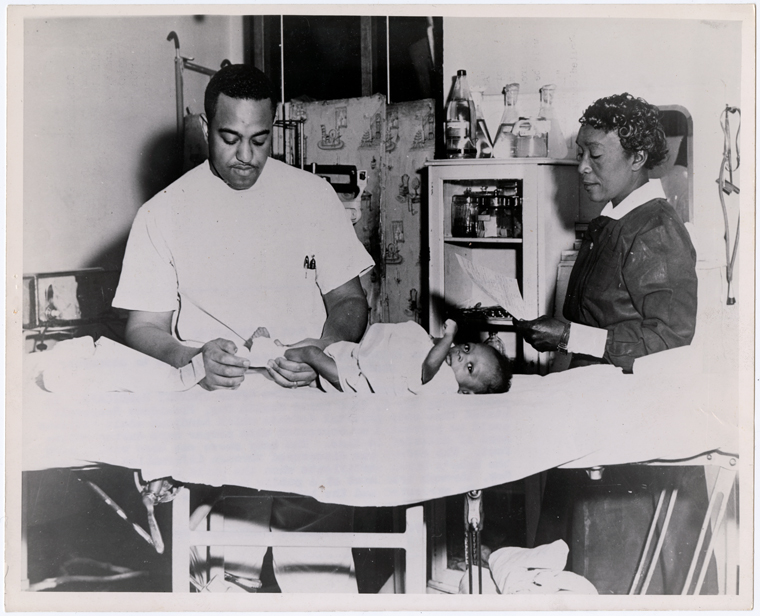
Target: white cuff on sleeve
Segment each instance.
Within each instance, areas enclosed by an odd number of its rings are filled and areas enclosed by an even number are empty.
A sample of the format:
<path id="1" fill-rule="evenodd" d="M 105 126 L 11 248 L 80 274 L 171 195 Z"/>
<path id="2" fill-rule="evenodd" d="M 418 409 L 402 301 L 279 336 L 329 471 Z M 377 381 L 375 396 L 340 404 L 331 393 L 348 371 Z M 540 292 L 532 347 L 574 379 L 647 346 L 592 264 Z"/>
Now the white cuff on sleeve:
<path id="1" fill-rule="evenodd" d="M 192 357 L 191 363 L 179 368 L 180 379 L 186 389 L 193 386 L 205 378 L 206 375 L 204 362 L 202 353 L 199 353 Z"/>
<path id="2" fill-rule="evenodd" d="M 584 325 L 577 323 L 572 323 L 567 347 L 568 353 L 579 353 L 601 358 L 604 354 L 608 333 L 606 329 L 597 328 Z"/>

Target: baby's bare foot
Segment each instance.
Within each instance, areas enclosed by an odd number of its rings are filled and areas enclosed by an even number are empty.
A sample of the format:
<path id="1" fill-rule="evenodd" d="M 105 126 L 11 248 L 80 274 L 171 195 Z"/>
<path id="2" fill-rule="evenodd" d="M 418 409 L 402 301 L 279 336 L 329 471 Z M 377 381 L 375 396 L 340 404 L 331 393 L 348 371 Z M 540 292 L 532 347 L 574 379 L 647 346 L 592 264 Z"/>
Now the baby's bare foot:
<path id="1" fill-rule="evenodd" d="M 270 338 L 270 335 L 266 327 L 258 327 L 249 339 L 245 341 L 244 346 L 250 351 L 252 347 L 253 340 L 260 337 Z"/>

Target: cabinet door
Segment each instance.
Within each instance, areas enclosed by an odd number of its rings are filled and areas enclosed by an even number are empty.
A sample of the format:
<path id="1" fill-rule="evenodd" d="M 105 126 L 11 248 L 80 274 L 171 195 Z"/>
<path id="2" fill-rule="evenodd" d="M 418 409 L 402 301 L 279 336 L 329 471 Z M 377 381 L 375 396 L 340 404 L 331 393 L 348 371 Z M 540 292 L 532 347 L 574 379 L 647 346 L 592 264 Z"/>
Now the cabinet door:
<path id="1" fill-rule="evenodd" d="M 579 221 L 580 212 L 579 199 L 579 183 L 576 165 L 545 164 L 537 166 L 536 183 L 536 201 L 537 227 L 536 242 L 532 246 L 536 251 L 536 302 L 539 315 L 553 315 L 557 307 L 555 302 L 558 268 L 562 256 L 572 250 L 576 238 L 575 223 Z"/>

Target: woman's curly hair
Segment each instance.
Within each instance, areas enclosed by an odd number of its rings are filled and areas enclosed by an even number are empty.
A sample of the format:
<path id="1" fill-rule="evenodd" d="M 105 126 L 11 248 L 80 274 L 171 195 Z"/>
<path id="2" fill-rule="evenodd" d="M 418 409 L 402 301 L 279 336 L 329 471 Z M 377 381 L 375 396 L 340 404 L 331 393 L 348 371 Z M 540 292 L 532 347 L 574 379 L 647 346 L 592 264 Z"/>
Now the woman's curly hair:
<path id="1" fill-rule="evenodd" d="M 587 108 L 580 119 L 580 123 L 606 132 L 617 131 L 622 146 L 626 152 L 646 151 L 647 155 L 645 168 L 652 169 L 664 161 L 668 155 L 667 141 L 660 119 L 660 111 L 656 106 L 648 104 L 644 99 L 632 97 L 628 92 L 599 99 Z"/>

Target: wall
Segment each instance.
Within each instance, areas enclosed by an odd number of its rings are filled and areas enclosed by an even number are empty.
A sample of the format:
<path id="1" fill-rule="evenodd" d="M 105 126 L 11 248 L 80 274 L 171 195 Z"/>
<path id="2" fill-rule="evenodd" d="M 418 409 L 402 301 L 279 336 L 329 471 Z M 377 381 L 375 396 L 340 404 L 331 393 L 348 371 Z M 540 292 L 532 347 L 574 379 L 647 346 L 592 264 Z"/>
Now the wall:
<path id="1" fill-rule="evenodd" d="M 30 273 L 81 268 L 90 266 L 119 267 L 129 227 L 139 206 L 173 179 L 176 124 L 174 62 L 174 44 L 166 40 L 170 30 L 177 32 L 183 56 L 193 56 L 198 64 L 216 69 L 224 58 L 241 63 L 243 56 L 242 17 L 181 16 L 170 17 L 26 19 L 24 26 L 24 272 Z M 185 105 L 197 112 L 202 110 L 202 98 L 207 78 L 197 73 L 185 72 Z"/>
<path id="2" fill-rule="evenodd" d="M 711 327 L 698 327 L 698 332 L 708 332 L 713 364 L 725 362 L 727 366 L 752 366 L 751 332 L 753 296 L 746 292 L 743 302 L 737 285 L 733 285 L 739 305 L 726 308 L 724 224 L 716 183 L 723 154 L 723 135 L 719 119 L 726 105 L 744 107 L 742 134 L 742 168 L 752 170 L 754 162 L 753 119 L 754 92 L 751 79 L 741 82 L 742 56 L 749 65 L 743 68 L 753 74 L 754 48 L 752 6 L 722 10 L 731 20 L 600 18 L 602 9 L 592 8 L 593 18 L 444 18 L 444 91 L 447 95 L 457 69 L 466 69 L 470 86 L 482 86 L 492 111 L 485 111 L 492 134 L 497 127 L 503 102 L 500 92 L 507 82 L 521 83 L 520 100 L 524 113 L 537 110 L 541 85 L 556 83 L 555 106 L 569 145 L 574 144 L 580 115 L 589 104 L 601 96 L 627 91 L 657 105 L 682 105 L 692 114 L 694 131 L 694 237 L 702 272 L 699 301 L 702 318 L 710 319 Z M 754 198 L 751 172 L 746 171 L 741 196 L 743 231 L 739 257 L 745 268 L 745 289 L 751 292 Z M 733 238 L 740 198 L 726 196 Z M 739 330 L 741 314 L 741 325 L 750 327 L 743 336 Z M 738 280 L 740 267 L 733 277 Z"/>
<path id="3" fill-rule="evenodd" d="M 467 69 L 469 85 L 485 87 L 485 96 L 498 101 L 495 118 L 490 124 L 492 134 L 496 129 L 503 100 L 500 93 L 506 83 L 520 82 L 520 107 L 526 112 L 537 111 L 540 87 L 550 82 L 558 85 L 554 103 L 570 146 L 574 143 L 580 115 L 591 102 L 602 96 L 627 91 L 657 105 L 682 105 L 691 113 L 694 125 L 694 213 L 701 240 L 700 257 L 717 260 L 722 254 L 722 218 L 715 185 L 724 145 L 718 118 L 726 105 L 740 106 L 741 22 L 656 19 L 618 19 L 444 18 L 444 91 L 449 92 L 451 79 L 459 68 Z"/>

